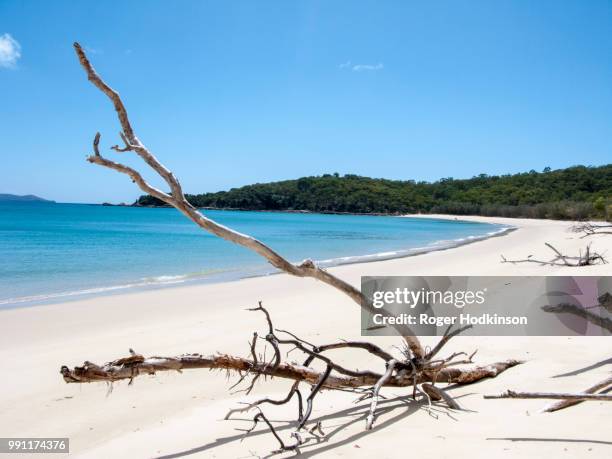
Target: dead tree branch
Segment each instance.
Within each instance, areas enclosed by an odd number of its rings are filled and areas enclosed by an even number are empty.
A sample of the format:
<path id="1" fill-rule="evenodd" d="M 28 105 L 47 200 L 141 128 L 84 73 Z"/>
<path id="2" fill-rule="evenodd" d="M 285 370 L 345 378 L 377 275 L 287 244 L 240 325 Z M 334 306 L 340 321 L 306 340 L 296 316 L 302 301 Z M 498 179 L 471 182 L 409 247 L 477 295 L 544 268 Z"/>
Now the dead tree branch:
<path id="1" fill-rule="evenodd" d="M 555 305 L 547 305 L 540 307 L 543 311 L 551 313 L 566 313 L 575 315 L 581 317 L 597 326 L 607 330 L 612 333 L 612 320 L 606 318 L 594 313 L 587 309 L 570 303 L 562 303 Z"/>
<path id="2" fill-rule="evenodd" d="M 90 162 L 127 175 L 145 192 L 174 207 L 201 228 L 221 238 L 250 249 L 264 258 L 274 267 L 293 276 L 314 278 L 331 286 L 347 295 L 361 307 L 371 312 L 375 311 L 370 301 L 355 287 L 318 266 L 311 260 L 305 260 L 300 264 L 293 264 L 262 242 L 254 238 L 217 223 L 205 216 L 188 202 L 184 195 L 181 185 L 172 172 L 163 165 L 157 159 L 136 136 L 132 127 L 125 107 L 118 93 L 105 83 L 92 66 L 83 49 L 77 42 L 73 44 L 80 63 L 86 72 L 88 79 L 110 99 L 114 106 L 122 129 L 120 135 L 126 146 L 122 148 L 117 146 L 111 147 L 116 151 L 135 153 L 164 180 L 170 189 L 170 193 L 166 193 L 150 185 L 135 169 L 107 159 L 100 154 L 99 149 L 100 133 L 95 134 L 93 149 L 95 153 L 86 159 Z M 415 356 L 423 357 L 424 352 L 419 340 L 407 326 L 398 326 L 397 330 L 406 340 Z"/>
<path id="3" fill-rule="evenodd" d="M 467 330 L 472 328 L 472 325 L 468 325 L 457 329 L 451 332 L 453 325 L 451 324 L 445 332 L 443 336 L 440 340 L 432 350 L 426 354 L 425 359 L 430 360 L 436 355 L 437 355 L 444 345 L 453 337 L 458 335 Z"/>
<path id="4" fill-rule="evenodd" d="M 605 393 L 612 389 L 612 376 L 590 387 L 583 391 L 583 393 L 588 394 L 601 393 Z M 544 412 L 552 412 L 556 411 L 573 406 L 582 402 L 582 400 L 562 400 L 564 401 L 557 402 L 543 409 Z"/>
<path id="5" fill-rule="evenodd" d="M 442 389 L 435 386 L 429 383 L 423 383 L 421 386 L 422 390 L 429 396 L 431 400 L 437 401 L 442 400 L 452 409 L 460 410 L 461 408 L 459 404 L 447 393 Z"/>
<path id="6" fill-rule="evenodd" d="M 285 398 L 281 400 L 274 400 L 266 397 L 249 404 L 247 404 L 243 407 L 231 409 L 226 415 L 224 419 L 229 420 L 232 414 L 237 413 L 246 412 L 262 404 L 267 403 L 274 405 L 282 405 L 288 403 L 294 395 L 297 395 L 298 401 L 298 418 L 300 421 L 303 417 L 303 404 L 301 392 L 298 389 L 300 380 L 293 383 L 293 384 L 289 392 Z"/>
<path id="7" fill-rule="evenodd" d="M 604 394 L 612 389 L 612 376 L 602 381 L 587 389 L 582 393 L 560 393 L 534 392 L 515 392 L 510 390 L 503 394 L 494 396 L 483 396 L 487 399 L 506 398 L 518 398 L 522 399 L 531 398 L 540 398 L 557 399 L 562 400 L 545 408 L 543 412 L 552 412 L 573 406 L 582 402 L 591 400 L 608 401 L 612 401 L 612 397 Z M 553 313 L 566 313 L 578 316 L 602 328 L 612 332 L 612 321 L 606 318 L 592 312 L 587 308 L 580 307 L 569 303 L 561 303 L 556 305 L 546 305 L 541 308 L 543 311 Z M 594 307 L 601 307 L 610 312 L 612 300 L 610 293 L 606 292 L 598 297 L 599 304 Z"/>
<path id="8" fill-rule="evenodd" d="M 591 236 L 595 235 L 604 234 L 608 235 L 612 234 L 612 224 L 595 224 L 586 222 L 574 225 L 571 229 L 572 232 L 577 233 L 584 233 L 581 237 L 581 239 Z"/>
<path id="9" fill-rule="evenodd" d="M 413 387 L 428 398 L 428 404 L 432 400 L 441 400 L 453 409 L 459 409 L 458 404 L 435 383 L 469 384 L 488 377 L 493 377 L 505 370 L 521 363 L 515 360 L 468 368 L 458 368 L 452 365 L 471 362 L 471 360 L 456 360 L 462 353 L 455 353 L 444 359 L 432 360 L 410 358 L 410 354 L 403 360 L 397 360 L 374 344 L 348 341 L 319 346 L 309 343 L 290 332 L 280 332 L 291 335 L 292 339 L 282 339 L 278 337 L 269 313 L 261 303 L 251 310 L 264 312 L 268 329 L 265 342 L 274 347 L 275 355 L 271 363 L 256 358 L 257 332 L 249 346 L 250 359 L 223 354 L 208 356 L 197 354 L 187 354 L 176 357 L 145 357 L 130 350 L 130 356 L 112 361 L 101 366 L 87 361 L 82 366 L 71 369 L 64 365 L 60 370 L 66 383 L 79 383 L 103 381 L 111 384 L 121 380 L 129 380 L 130 384 L 139 375 L 152 375 L 164 371 L 179 371 L 193 369 L 223 370 L 240 374 L 240 379 L 235 385 L 242 383 L 248 376 L 252 377 L 247 393 L 251 390 L 255 382 L 261 376 L 277 377 L 294 381 L 286 397 L 279 400 L 264 398 L 229 411 L 224 419 L 229 419 L 232 414 L 257 409 L 257 413 L 253 419 L 253 426 L 245 431 L 246 436 L 254 429 L 259 421 L 264 421 L 280 446 L 279 451 L 297 451 L 307 440 L 304 435 L 316 436 L 315 431 L 321 431 L 321 425 L 305 430 L 313 410 L 315 399 L 322 389 L 356 391 L 372 397 L 369 413 L 366 419 L 366 430 L 373 429 L 381 387 Z M 372 371 L 360 371 L 348 369 L 336 363 L 322 353 L 339 348 L 356 348 L 364 350 L 386 362 L 386 370 L 383 375 Z M 285 442 L 261 410 L 262 404 L 284 405 L 290 402 L 296 396 L 298 403 L 298 416 L 291 436 L 295 441 L 291 444 Z M 302 365 L 282 362 L 276 357 L 281 355 L 280 346 L 292 346 L 307 356 Z M 298 388 L 302 382 L 311 386 L 304 411 L 302 395 Z M 317 359 L 326 365 L 324 371 L 315 370 L 309 366 Z"/>
<path id="10" fill-rule="evenodd" d="M 591 244 L 587 245 L 584 253 L 580 252 L 578 256 L 570 256 L 562 254 L 561 252 L 549 243 L 544 244 L 553 251 L 556 256 L 552 259 L 547 261 L 535 259 L 530 255 L 524 259 L 508 259 L 503 255 L 501 255 L 502 263 L 509 263 L 513 264 L 522 263 L 536 263 L 542 265 L 576 267 L 593 265 L 598 264 L 607 264 L 607 260 L 600 254 L 596 252 L 591 252 Z"/>
<path id="11" fill-rule="evenodd" d="M 382 387 L 391 377 L 396 366 L 398 362 L 394 358 L 387 363 L 387 369 L 385 373 L 379 379 L 374 386 L 372 390 L 372 400 L 369 413 L 366 419 L 366 430 L 371 430 L 375 419 L 376 410 L 379 398 L 379 394 Z"/>
<path id="12" fill-rule="evenodd" d="M 132 351 L 129 357 L 117 359 L 100 366 L 86 360 L 83 365 L 72 369 L 62 365 L 61 372 L 66 383 L 112 382 L 123 380 L 130 380 L 143 375 L 153 375 L 159 372 L 195 369 L 227 370 L 242 373 L 283 378 L 315 385 L 319 382 L 322 373 L 309 367 L 313 360 L 318 359 L 340 375 L 331 375 L 326 378 L 323 385 L 327 389 L 354 388 L 376 385 L 384 375 L 371 371 L 358 371 L 347 369 L 322 354 L 329 350 L 341 348 L 356 348 L 363 349 L 375 355 L 381 354 L 389 358 L 386 363 L 395 361 L 392 356 L 371 343 L 344 341 L 317 347 L 310 349 L 300 344 L 300 339 L 283 340 L 276 337 L 269 313 L 261 304 L 252 310 L 265 312 L 268 325 L 272 331 L 268 336 L 267 342 L 273 341 L 280 345 L 294 345 L 308 357 L 302 365 L 283 362 L 273 364 L 260 360 L 221 354 L 207 356 L 195 353 L 171 357 L 153 356 L 147 358 Z M 395 375 L 384 379 L 384 386 L 397 387 L 410 386 L 414 383 L 431 382 L 469 384 L 488 377 L 492 377 L 523 362 L 516 360 L 509 360 L 488 365 L 462 369 L 449 366 L 453 363 L 471 363 L 471 361 L 452 361 L 462 353 L 456 353 L 446 359 L 433 361 L 415 360 L 396 361 L 392 368 L 397 370 Z M 254 355 L 255 345 L 251 342 L 250 354 Z M 414 372 L 419 377 L 415 380 L 413 376 Z"/>
<path id="13" fill-rule="evenodd" d="M 369 413 L 366 420 L 366 429 L 371 429 L 375 419 L 381 387 L 407 387 L 420 384 L 422 392 L 435 395 L 435 400 L 443 400 L 450 408 L 458 409 L 456 402 L 434 384 L 441 383 L 470 384 L 488 377 L 492 377 L 522 362 L 511 360 L 483 366 L 460 368 L 452 365 L 472 362 L 469 360 L 456 360 L 464 353 L 455 353 L 444 359 L 437 360 L 409 359 L 402 360 L 396 359 L 372 343 L 344 341 L 321 346 L 308 343 L 290 332 L 282 331 L 291 335 L 293 339 L 282 339 L 278 337 L 269 313 L 260 303 L 254 310 L 264 312 L 268 329 L 265 341 L 279 351 L 270 363 L 256 357 L 257 338 L 249 344 L 250 359 L 223 354 L 208 356 L 197 354 L 187 354 L 175 357 L 145 357 L 130 350 L 130 356 L 112 361 L 101 366 L 87 361 L 82 366 L 71 369 L 65 366 L 60 369 L 66 383 L 106 382 L 111 383 L 122 380 L 132 381 L 140 375 L 153 375 L 159 372 L 192 369 L 224 370 L 242 375 L 237 385 L 250 375 L 252 379 L 249 390 L 260 376 L 277 377 L 294 381 L 286 398 L 278 400 L 265 398 L 228 411 L 226 419 L 235 413 L 258 409 L 264 404 L 283 405 L 290 402 L 296 396 L 298 401 L 298 414 L 294 436 L 298 440 L 293 449 L 302 442 L 300 433 L 309 420 L 316 395 L 323 389 L 359 391 L 368 388 L 366 394 L 371 394 L 372 400 Z M 372 371 L 360 371 L 348 369 L 336 363 L 322 353 L 339 348 L 355 348 L 364 350 L 386 362 L 386 370 L 383 375 Z M 277 361 L 281 346 L 292 346 L 307 356 L 302 365 Z M 304 411 L 302 396 L 299 390 L 300 383 L 309 384 L 312 389 L 306 400 L 306 408 Z M 324 371 L 315 370 L 309 366 L 317 359 L 326 365 Z M 254 419 L 254 424 L 266 419 L 261 411 Z M 277 439 L 280 438 L 271 425 L 266 422 Z"/>
<path id="14" fill-rule="evenodd" d="M 249 359 L 226 354 L 212 355 L 204 355 L 195 353 L 169 357 L 154 356 L 143 358 L 142 362 L 125 363 L 117 363 L 120 359 L 100 365 L 87 361 L 81 366 L 72 367 L 62 366 L 61 373 L 66 383 L 114 382 L 124 380 L 131 380 L 139 376 L 156 374 L 167 371 L 181 371 L 191 369 L 231 370 L 237 373 L 249 371 L 253 374 L 276 377 L 314 384 L 318 381 L 320 373 L 314 369 L 295 364 L 281 363 L 276 368 L 264 363 L 256 363 Z M 512 359 L 504 361 L 466 369 L 446 368 L 436 373 L 434 370 L 425 370 L 417 383 L 432 381 L 443 383 L 469 384 L 488 377 L 494 377 L 506 370 L 524 362 Z M 352 377 L 330 376 L 325 383 L 325 388 L 331 389 L 340 388 L 353 388 L 374 385 L 379 379 L 369 375 Z M 383 386 L 388 387 L 403 387 L 412 386 L 414 380 L 407 376 L 397 376 L 389 379 Z"/>
<path id="15" fill-rule="evenodd" d="M 561 401 L 553 404 L 545 408 L 543 412 L 553 412 L 576 405 L 584 401 L 596 400 L 603 401 L 612 401 L 612 396 L 604 394 L 612 389 L 612 376 L 602 381 L 587 389 L 582 393 L 560 393 L 560 394 L 541 392 L 520 392 L 508 391 L 507 393 L 495 396 L 485 396 L 484 398 L 490 399 L 499 398 L 518 398 L 522 399 L 531 398 L 537 398 L 560 399 Z M 568 303 L 561 303 L 556 305 L 546 305 L 540 308 L 546 312 L 555 313 L 568 313 L 581 317 L 590 322 L 612 333 L 612 320 L 601 316 L 592 312 L 588 309 Z M 601 307 L 608 311 L 612 302 L 610 293 L 606 292 L 598 297 L 599 303 L 596 307 Z"/>
<path id="16" fill-rule="evenodd" d="M 612 395 L 577 393 L 559 393 L 537 392 L 517 392 L 509 390 L 507 392 L 497 395 L 485 395 L 484 399 L 505 399 L 509 398 L 520 399 L 555 399 L 579 401 L 612 401 Z"/>
<path id="17" fill-rule="evenodd" d="M 607 312 L 612 313 L 612 295 L 610 292 L 606 292 L 604 293 L 598 297 L 599 305 L 600 306 L 607 311 Z"/>

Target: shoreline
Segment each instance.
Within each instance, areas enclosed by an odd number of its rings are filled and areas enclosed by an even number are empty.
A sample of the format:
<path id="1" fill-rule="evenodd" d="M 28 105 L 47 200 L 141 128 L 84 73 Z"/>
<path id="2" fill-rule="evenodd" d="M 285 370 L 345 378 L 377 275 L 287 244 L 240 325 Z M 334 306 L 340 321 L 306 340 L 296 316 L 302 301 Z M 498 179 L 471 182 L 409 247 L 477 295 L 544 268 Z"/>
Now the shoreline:
<path id="1" fill-rule="evenodd" d="M 84 288 L 79 290 L 38 294 L 34 295 L 0 300 L 0 311 L 21 308 L 40 306 L 50 306 L 64 302 L 98 297 L 119 295 L 132 292 L 152 291 L 180 286 L 199 285 L 204 285 L 238 281 L 244 279 L 272 276 L 283 273 L 267 266 L 263 263 L 261 268 L 250 272 L 243 271 L 239 268 L 222 270 L 204 275 L 178 274 L 143 278 L 123 284 Z M 425 246 L 368 254 L 339 257 L 314 261 L 320 266 L 325 268 L 382 261 L 417 256 L 432 252 L 448 250 L 495 237 L 501 237 L 519 228 L 506 224 L 502 228 L 479 235 L 473 235 L 457 239 L 435 241 Z M 446 220 L 470 222 L 470 220 L 462 220 L 458 218 L 442 218 L 438 216 L 429 217 L 426 213 L 412 215 L 397 215 L 398 218 L 420 218 L 428 220 Z M 493 225 L 499 224 L 482 221 L 482 223 Z"/>
<path id="2" fill-rule="evenodd" d="M 111 395 L 106 384 L 65 384 L 59 373 L 60 365 L 76 366 L 87 360 L 100 364 L 126 355 L 129 347 L 146 356 L 220 352 L 248 356 L 248 342 L 254 331 L 265 332 L 265 319 L 245 309 L 263 301 L 278 328 L 288 329 L 309 342 L 320 344 L 345 339 L 362 341 L 359 308 L 346 296 L 317 281 L 281 274 L 215 284 L 193 285 L 85 299 L 46 306 L 0 310 L 0 354 L 7 376 L 0 399 L 0 429 L 5 437 L 70 437 L 71 457 L 102 458 L 119 457 L 127 451 L 135 458 L 167 457 L 226 458 L 267 455 L 276 443 L 263 425 L 241 442 L 242 434 L 234 429 L 251 426 L 251 414 L 228 422 L 222 420 L 229 409 L 261 397 L 284 398 L 288 382 L 276 379 L 261 382 L 248 397 L 227 390 L 237 379 L 227 380 L 225 373 L 191 370 L 135 379 L 134 384 L 116 383 Z M 514 390 L 563 392 L 581 390 L 608 376 L 609 365 L 592 366 L 609 358 L 610 337 L 489 337 L 461 336 L 449 342 L 446 352 L 478 351 L 474 361 L 479 364 L 514 358 L 528 362 L 476 385 L 449 389 L 466 411 L 441 412 L 434 419 L 423 405 L 407 403 L 405 390 L 385 389 L 376 429 L 366 435 L 363 429 L 369 401 L 353 404 L 355 394 L 324 392 L 317 399 L 313 414 L 331 438 L 319 444 L 310 444 L 302 450 L 307 457 L 390 457 L 409 432 L 412 449 L 422 452 L 423 459 L 467 455 L 480 457 L 568 455 L 572 457 L 608 458 L 610 449 L 609 429 L 611 414 L 604 402 L 591 402 L 552 414 L 537 414 L 545 401 L 483 400 L 482 395 Z M 553 242 L 563 253 L 576 253 L 588 243 L 569 231 L 570 222 L 513 220 L 518 229 L 505 235 L 454 248 L 411 257 L 332 267 L 332 273 L 358 287 L 361 276 L 422 275 L 612 275 L 612 264 L 578 268 L 500 263 L 500 253 L 515 259 L 531 254 L 538 258 L 550 258 L 550 251 L 543 242 Z M 378 368 L 368 353 L 337 350 L 337 360 L 355 368 Z M 388 352 L 395 353 L 401 342 L 393 336 L 367 337 Z M 295 419 L 295 405 L 267 408 L 274 420 Z M 589 238 L 594 250 L 612 253 L 612 238 L 602 235 Z M 438 338 L 422 337 L 423 346 L 432 346 Z M 569 378 L 554 376 L 584 370 Z M 574 429 L 577 423 L 584 427 L 580 433 Z"/>
<path id="3" fill-rule="evenodd" d="M 251 209 L 247 208 L 215 207 L 197 207 L 198 210 L 248 212 L 300 214 L 341 215 L 368 216 L 401 217 L 437 218 L 461 220 L 465 218 L 471 219 L 484 218 L 500 218 L 512 220 L 518 220 L 522 219 L 531 220 L 547 220 L 565 222 L 574 221 L 565 219 L 545 219 L 525 216 L 513 217 L 492 216 L 473 214 L 449 214 L 427 213 L 418 213 L 406 214 L 399 212 L 386 213 L 384 212 L 366 212 L 362 213 L 356 212 L 328 211 L 315 211 L 304 209 Z M 109 207 L 122 207 L 152 209 L 172 209 L 174 206 L 166 205 L 139 205 L 135 203 L 130 204 L 122 203 L 117 204 L 109 203 L 94 203 L 60 202 L 50 201 L 57 204 L 72 204 Z M 609 223 L 604 219 L 589 219 L 594 223 Z M 575 222 L 583 222 L 587 220 L 576 220 Z"/>

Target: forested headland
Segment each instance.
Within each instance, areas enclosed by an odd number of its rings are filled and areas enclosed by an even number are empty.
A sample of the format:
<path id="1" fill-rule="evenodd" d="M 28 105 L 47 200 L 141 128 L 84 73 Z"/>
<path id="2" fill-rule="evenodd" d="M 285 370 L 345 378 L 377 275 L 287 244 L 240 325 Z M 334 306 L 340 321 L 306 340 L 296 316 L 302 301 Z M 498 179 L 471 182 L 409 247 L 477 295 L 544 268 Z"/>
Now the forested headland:
<path id="1" fill-rule="evenodd" d="M 411 180 L 391 180 L 351 175 L 328 174 L 275 182 L 249 185 L 224 191 L 186 196 L 189 202 L 196 207 L 209 208 L 251 210 L 331 212 L 338 213 L 379 213 L 383 214 L 426 213 L 582 220 L 587 218 L 612 219 L 612 164 L 597 167 L 577 166 L 556 170 L 545 169 L 541 172 L 532 171 L 523 173 L 495 176 L 483 174 L 467 179 L 444 178 L 434 182 L 418 182 Z M 162 202 L 150 196 L 141 196 L 134 204 L 138 206 L 162 206 Z"/>

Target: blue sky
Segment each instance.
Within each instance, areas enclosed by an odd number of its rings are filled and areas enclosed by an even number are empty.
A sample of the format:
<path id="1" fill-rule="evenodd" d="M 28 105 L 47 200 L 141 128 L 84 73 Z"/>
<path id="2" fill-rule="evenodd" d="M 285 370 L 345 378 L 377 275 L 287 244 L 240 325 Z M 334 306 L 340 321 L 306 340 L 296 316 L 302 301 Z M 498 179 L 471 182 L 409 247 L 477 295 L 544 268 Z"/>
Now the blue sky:
<path id="1" fill-rule="evenodd" d="M 140 194 L 127 178 L 85 162 L 94 133 L 100 130 L 104 149 L 117 142 L 118 124 L 110 103 L 86 80 L 70 45 L 77 40 L 86 48 L 97 70 L 123 97 L 139 137 L 181 180 L 187 192 L 215 191 L 246 184 L 337 172 L 398 179 L 434 180 L 443 177 L 465 178 L 481 173 L 498 174 L 578 164 L 597 165 L 611 162 L 612 145 L 612 1 L 438 1 L 434 2 L 384 1 L 145 1 L 0 1 L 0 192 L 33 193 L 60 201 L 75 202 L 130 201 Z M 140 163 L 124 153 L 122 159 L 135 166 Z"/>

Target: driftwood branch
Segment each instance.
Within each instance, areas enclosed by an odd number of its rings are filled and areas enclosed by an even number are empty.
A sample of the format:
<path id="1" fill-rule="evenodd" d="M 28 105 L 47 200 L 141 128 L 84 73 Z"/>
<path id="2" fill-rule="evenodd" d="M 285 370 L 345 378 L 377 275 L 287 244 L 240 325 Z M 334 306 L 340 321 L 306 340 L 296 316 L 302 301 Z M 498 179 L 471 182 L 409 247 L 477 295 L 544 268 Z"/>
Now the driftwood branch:
<path id="1" fill-rule="evenodd" d="M 546 412 L 553 412 L 573 406 L 586 401 L 598 400 L 599 401 L 612 401 L 612 396 L 606 394 L 612 390 L 612 376 L 611 376 L 579 393 L 559 393 L 537 392 L 519 392 L 511 391 L 498 395 L 487 395 L 483 397 L 486 399 L 511 398 L 524 399 L 537 399 L 541 398 L 546 399 L 556 399 L 560 401 L 546 407 L 541 411 Z"/>
<path id="2" fill-rule="evenodd" d="M 612 333 L 612 320 L 606 318 L 594 313 L 587 309 L 570 303 L 562 303 L 555 305 L 547 305 L 540 307 L 543 311 L 551 313 L 563 313 L 572 314 L 581 317 L 597 326 L 607 330 Z"/>
<path id="3" fill-rule="evenodd" d="M 522 263 L 534 263 L 542 265 L 576 267 L 593 265 L 598 264 L 607 264 L 607 261 L 604 256 L 596 252 L 592 252 L 590 243 L 586 247 L 584 253 L 581 251 L 578 256 L 570 256 L 562 254 L 559 250 L 549 243 L 544 244 L 555 253 L 555 257 L 550 260 L 539 260 L 534 258 L 530 255 L 524 259 L 508 259 L 503 255 L 501 255 L 502 263 L 509 263 L 513 264 Z"/>
<path id="4" fill-rule="evenodd" d="M 260 376 L 283 378 L 294 382 L 285 398 L 278 400 L 264 398 L 229 411 L 224 419 L 229 419 L 233 413 L 245 412 L 255 409 L 260 410 L 253 419 L 254 426 L 246 431 L 247 436 L 259 421 L 264 421 L 280 444 L 281 451 L 295 450 L 305 442 L 303 434 L 312 413 L 316 396 L 323 390 L 340 390 L 364 393 L 372 398 L 369 413 L 366 419 L 366 429 L 370 430 L 374 424 L 380 391 L 384 387 L 412 387 L 431 399 L 443 401 L 452 409 L 459 409 L 458 404 L 436 384 L 443 383 L 468 384 L 494 376 L 522 362 L 512 360 L 481 366 L 459 368 L 453 365 L 472 362 L 470 360 L 456 360 L 462 353 L 455 353 L 444 359 L 430 360 L 412 358 L 396 359 L 372 343 L 344 341 L 320 346 L 309 343 L 290 332 L 276 329 L 269 313 L 260 303 L 253 311 L 262 311 L 265 316 L 268 332 L 265 338 L 258 338 L 257 332 L 249 346 L 250 359 L 224 354 L 206 356 L 199 354 L 189 354 L 173 357 L 145 357 L 130 350 L 130 356 L 99 365 L 86 361 L 83 366 L 71 368 L 64 366 L 60 370 L 66 383 L 106 382 L 111 383 L 122 380 L 132 381 L 140 375 L 153 375 L 159 372 L 195 369 L 223 370 L 240 375 L 238 385 L 250 376 L 249 392 Z M 299 404 L 295 430 L 291 435 L 296 441 L 291 444 L 284 442 L 260 409 L 263 404 L 282 405 L 286 404 L 295 398 Z M 322 354 L 339 348 L 351 348 L 362 349 L 385 362 L 386 371 L 382 374 L 367 370 L 361 371 L 345 368 Z M 307 357 L 302 365 L 280 361 L 281 346 L 289 346 L 302 352 Z M 264 341 L 274 348 L 275 352 L 272 362 L 257 358 L 257 340 Z M 310 385 L 311 390 L 304 403 L 299 387 L 302 383 Z M 325 368 L 322 372 L 310 366 L 316 359 L 325 364 Z M 277 333 L 290 334 L 291 339 L 278 338 Z M 313 431 L 322 430 L 320 424 L 307 431 L 311 436 Z"/>
<path id="5" fill-rule="evenodd" d="M 484 399 L 505 399 L 509 398 L 518 399 L 554 399 L 580 401 L 612 401 L 612 395 L 579 393 L 559 393 L 537 392 L 517 392 L 509 390 L 507 392 L 497 395 L 485 395 Z"/>
<path id="6" fill-rule="evenodd" d="M 281 362 L 272 364 L 255 358 L 250 359 L 226 354 L 206 355 L 195 353 L 169 357 L 159 356 L 145 357 L 130 350 L 130 356 L 114 360 L 100 366 L 86 360 L 83 365 L 72 368 L 63 365 L 60 371 L 66 383 L 114 382 L 124 380 L 130 380 L 143 375 L 153 375 L 160 372 L 194 369 L 228 370 L 232 372 L 283 378 L 316 385 L 323 373 L 308 366 L 317 358 L 337 374 L 328 376 L 323 385 L 326 389 L 351 388 L 376 385 L 385 375 L 370 371 L 359 371 L 347 369 L 325 356 L 323 352 L 340 348 L 354 348 L 363 349 L 377 356 L 383 355 L 389 357 L 385 374 L 392 370 L 381 386 L 400 387 L 410 386 L 414 383 L 429 382 L 468 384 L 489 377 L 494 377 L 507 369 L 522 363 L 522 361 L 512 360 L 481 366 L 475 366 L 466 369 L 450 366 L 451 363 L 471 363 L 471 361 L 451 361 L 461 353 L 452 354 L 448 359 L 431 361 L 417 360 L 408 360 L 396 361 L 392 356 L 371 343 L 345 341 L 309 348 L 300 344 L 300 339 L 285 340 L 277 338 L 268 312 L 261 304 L 252 310 L 264 312 L 268 323 L 273 332 L 268 334 L 265 341 L 296 347 L 308 357 L 303 365 Z M 255 346 L 251 343 L 250 354 L 255 355 Z M 397 370 L 395 375 L 391 376 L 393 370 Z"/>
<path id="7" fill-rule="evenodd" d="M 375 419 L 376 410 L 379 398 L 380 389 L 385 385 L 392 375 L 398 362 L 392 358 L 387 364 L 387 369 L 385 373 L 378 380 L 374 386 L 372 390 L 372 400 L 369 413 L 366 419 L 366 430 L 371 430 Z"/>
<path id="8" fill-rule="evenodd" d="M 281 400 L 274 400 L 267 397 L 256 401 L 252 403 L 247 403 L 243 407 L 231 409 L 226 415 L 224 419 L 227 420 L 234 414 L 248 411 L 263 404 L 268 403 L 274 405 L 282 405 L 288 403 L 295 394 L 298 399 L 298 418 L 300 421 L 303 417 L 303 402 L 301 393 L 298 389 L 300 380 L 293 383 L 293 385 L 285 398 Z"/>
<path id="9" fill-rule="evenodd" d="M 276 377 L 315 384 L 321 373 L 309 367 L 287 363 L 281 363 L 275 368 L 268 364 L 226 354 L 204 355 L 195 353 L 176 356 L 154 356 L 142 358 L 142 362 L 120 363 L 116 360 L 100 365 L 87 361 L 81 366 L 72 367 L 62 366 L 61 373 L 66 383 L 116 382 L 123 380 L 131 380 L 139 376 L 156 374 L 161 372 L 172 371 L 182 372 L 183 370 L 196 369 L 229 370 L 237 373 L 249 371 L 266 376 Z M 439 371 L 429 370 L 423 371 L 421 377 L 417 382 L 432 381 L 444 383 L 469 384 L 490 377 L 494 377 L 506 370 L 524 362 L 510 359 L 505 361 L 466 369 L 446 368 Z M 325 382 L 325 388 L 353 388 L 373 385 L 380 379 L 373 375 L 347 377 L 343 376 L 332 376 Z M 394 376 L 385 382 L 384 387 L 406 387 L 413 385 L 413 378 L 406 376 Z"/>
<path id="10" fill-rule="evenodd" d="M 561 400 L 543 409 L 544 412 L 553 412 L 576 405 L 584 401 L 598 400 L 599 401 L 612 401 L 612 396 L 605 394 L 612 389 L 612 376 L 579 393 L 560 393 L 538 392 L 521 392 L 509 391 L 500 395 L 493 395 L 483 396 L 487 399 L 507 398 L 526 399 L 537 399 L 541 398 L 548 399 L 556 399 Z M 553 313 L 564 313 L 576 315 L 602 328 L 612 332 L 612 321 L 608 318 L 603 317 L 590 311 L 589 308 L 584 308 L 568 303 L 562 303 L 555 305 L 546 305 L 541 308 L 543 311 Z M 612 304 L 612 295 L 606 292 L 598 297 L 599 304 L 593 307 L 600 307 L 610 312 Z"/>
<path id="11" fill-rule="evenodd" d="M 591 236 L 601 234 L 608 235 L 612 234 L 612 224 L 595 224 L 586 222 L 574 225 L 571 229 L 572 232 L 579 233 L 584 233 L 581 237 L 581 239 Z"/>
<path id="12" fill-rule="evenodd" d="M 561 400 L 543 409 L 544 412 L 552 412 L 567 408 L 588 400 L 612 401 L 612 396 L 604 395 L 612 389 L 612 376 L 588 388 L 581 393 L 520 392 L 508 391 L 507 393 L 495 396 L 484 396 L 488 399 L 499 398 L 540 398 L 557 399 Z M 555 305 L 548 305 L 541 307 L 545 312 L 558 313 L 567 313 L 579 316 L 600 327 L 612 332 L 612 321 L 590 311 L 586 308 L 579 307 L 575 305 L 567 303 L 562 303 Z M 599 303 L 597 306 L 609 311 L 612 301 L 612 295 L 607 292 L 599 296 Z"/>
<path id="13" fill-rule="evenodd" d="M 472 328 L 472 325 L 468 325 L 463 327 L 458 328 L 451 332 L 453 325 L 451 324 L 446 330 L 443 336 L 433 349 L 425 355 L 426 360 L 430 360 L 436 355 L 437 355 L 444 345 L 447 344 L 450 339 L 458 335 L 467 330 Z"/>
<path id="14" fill-rule="evenodd" d="M 586 389 L 582 393 L 586 394 L 605 393 L 611 389 L 612 389 L 612 375 L 604 380 Z M 566 408 L 573 406 L 582 402 L 582 400 L 577 400 L 564 400 L 550 405 L 542 410 L 545 412 L 554 412 Z"/>
<path id="15" fill-rule="evenodd" d="M 370 300 L 355 287 L 318 266 L 311 260 L 306 260 L 298 265 L 290 262 L 261 241 L 220 224 L 205 216 L 188 202 L 184 195 L 181 185 L 172 172 L 161 163 L 136 136 L 129 119 L 127 111 L 118 93 L 105 83 L 92 66 L 83 49 L 77 42 L 73 44 L 80 63 L 87 75 L 88 79 L 110 99 L 114 106 L 122 129 L 120 135 L 125 144 L 122 149 L 117 146 L 111 147 L 116 151 L 126 152 L 131 150 L 144 160 L 146 164 L 158 174 L 170 188 L 171 192 L 166 193 L 152 186 L 134 169 L 103 157 L 99 151 L 100 134 L 98 132 L 94 139 L 94 154 L 86 158 L 90 162 L 111 169 L 129 176 L 144 192 L 153 196 L 174 207 L 201 228 L 221 238 L 252 250 L 264 258 L 277 269 L 294 276 L 314 278 L 331 286 L 347 295 L 361 307 L 371 312 L 375 311 Z M 406 340 L 415 356 L 423 357 L 424 351 L 418 339 L 407 326 L 398 326 L 397 330 Z"/>
<path id="16" fill-rule="evenodd" d="M 612 313 L 612 295 L 610 292 L 606 292 L 604 293 L 598 297 L 599 305 L 600 306 L 607 311 L 607 312 Z"/>

